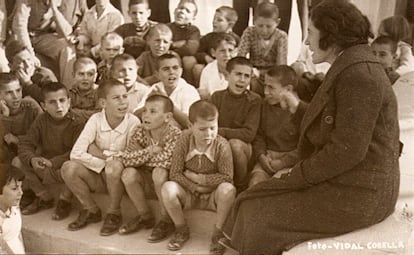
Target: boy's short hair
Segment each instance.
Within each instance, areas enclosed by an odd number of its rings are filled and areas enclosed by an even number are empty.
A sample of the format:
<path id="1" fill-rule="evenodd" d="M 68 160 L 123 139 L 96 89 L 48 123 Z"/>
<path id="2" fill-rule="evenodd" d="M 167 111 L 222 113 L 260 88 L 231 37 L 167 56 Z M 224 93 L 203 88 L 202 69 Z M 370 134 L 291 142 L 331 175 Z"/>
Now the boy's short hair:
<path id="1" fill-rule="evenodd" d="M 13 180 L 18 181 L 22 181 L 25 179 L 25 175 L 23 171 L 21 170 L 20 169 L 8 164 L 0 164 L 0 193 L 1 195 L 3 191 L 3 187 L 10 183 Z"/>
<path id="2" fill-rule="evenodd" d="M 177 59 L 179 63 L 180 67 L 182 67 L 181 57 L 177 54 L 174 54 L 173 52 L 169 52 L 164 54 L 159 57 L 158 56 L 157 63 L 157 69 L 161 68 L 160 67 L 161 60 L 162 61 L 168 59 Z"/>
<path id="3" fill-rule="evenodd" d="M 95 61 L 88 57 L 84 56 L 76 59 L 73 65 L 73 72 L 76 72 L 78 69 L 80 65 L 94 65 L 96 70 L 97 68 L 97 66 Z"/>
<path id="4" fill-rule="evenodd" d="M 227 33 L 223 32 L 219 32 L 214 35 L 214 39 L 211 44 L 211 48 L 209 49 L 217 49 L 222 42 L 224 41 L 228 43 L 233 45 L 233 46 L 237 47 L 237 43 L 235 37 Z"/>
<path id="5" fill-rule="evenodd" d="M 196 16 L 198 12 L 198 7 L 195 1 L 193 0 L 180 0 L 177 6 L 177 7 L 183 4 L 189 2 L 187 3 L 191 3 L 195 6 L 194 15 L 195 16 Z"/>
<path id="6" fill-rule="evenodd" d="M 163 103 L 163 107 L 164 113 L 173 112 L 174 108 L 174 105 L 171 99 L 168 97 L 164 95 L 158 94 L 153 94 L 147 98 L 145 102 L 161 102 Z"/>
<path id="7" fill-rule="evenodd" d="M 6 45 L 5 49 L 5 53 L 7 60 L 11 63 L 12 63 L 14 56 L 23 51 L 24 50 L 29 50 L 29 49 L 22 41 L 18 40 L 10 40 Z"/>
<path id="8" fill-rule="evenodd" d="M 135 62 L 136 64 L 136 59 L 132 56 L 131 55 L 126 53 L 121 53 L 123 54 L 119 54 L 114 57 L 111 64 L 112 64 L 111 67 L 111 71 L 112 71 L 115 65 L 115 63 L 119 61 L 120 62 L 125 62 L 131 60 Z"/>
<path id="9" fill-rule="evenodd" d="M 232 24 L 231 27 L 233 27 L 235 23 L 236 23 L 238 19 L 238 15 L 236 10 L 234 8 L 227 6 L 222 6 L 218 8 L 214 11 L 217 12 L 224 13 L 225 17 L 228 22 Z"/>
<path id="10" fill-rule="evenodd" d="M 107 95 L 110 88 L 117 86 L 125 86 L 122 82 L 116 79 L 110 78 L 111 79 L 106 79 L 101 81 L 97 90 L 98 99 L 99 98 L 106 98 Z"/>
<path id="11" fill-rule="evenodd" d="M 42 98 L 42 102 L 44 102 L 46 95 L 51 92 L 55 92 L 60 90 L 64 90 L 67 96 L 69 97 L 68 91 L 66 87 L 66 86 L 59 82 L 48 82 L 44 84 L 41 89 Z"/>
<path id="12" fill-rule="evenodd" d="M 122 47 L 123 43 L 123 39 L 118 33 L 114 32 L 109 32 L 105 34 L 101 37 L 101 43 L 102 45 L 104 41 L 109 41 L 118 42 Z"/>
<path id="13" fill-rule="evenodd" d="M 13 73 L 9 73 L 4 72 L 0 73 L 0 90 L 4 89 L 4 85 L 5 85 L 9 84 L 13 82 L 18 82 L 16 83 L 20 84 L 18 79 Z"/>
<path id="14" fill-rule="evenodd" d="M 391 49 L 391 51 L 394 55 L 397 52 L 398 44 L 397 42 L 393 40 L 390 36 L 379 36 L 370 44 L 373 45 L 371 44 L 389 45 Z"/>
<path id="15" fill-rule="evenodd" d="M 292 85 L 294 90 L 296 90 L 298 82 L 298 78 L 296 73 L 294 69 L 291 67 L 287 65 L 277 65 L 267 70 L 266 75 L 267 75 L 278 80 L 282 86 L 283 87 L 290 85 Z"/>
<path id="16" fill-rule="evenodd" d="M 226 69 L 229 73 L 233 70 L 236 65 L 241 65 L 248 66 L 252 68 L 253 68 L 253 66 L 250 61 L 246 58 L 241 56 L 236 56 L 228 61 L 226 65 Z"/>
<path id="17" fill-rule="evenodd" d="M 191 105 L 189 109 L 189 119 L 192 124 L 193 124 L 199 119 L 210 121 L 214 120 L 218 118 L 218 110 L 216 106 L 212 103 L 206 100 L 198 100 Z"/>
<path id="18" fill-rule="evenodd" d="M 134 5 L 142 4 L 146 4 L 149 8 L 149 1 L 147 0 L 129 0 L 128 6 L 129 8 Z"/>
<path id="19" fill-rule="evenodd" d="M 171 39 L 172 41 L 173 34 L 170 28 L 170 27 L 163 23 L 159 23 L 150 28 L 148 32 L 145 37 L 146 39 L 150 39 L 156 33 L 154 32 L 163 33 L 169 33 L 171 35 Z"/>
<path id="20" fill-rule="evenodd" d="M 270 18 L 275 19 L 275 20 L 279 18 L 279 10 L 277 6 L 277 5 L 274 4 L 267 1 L 265 1 L 263 2 L 258 4 L 255 9 L 254 12 L 254 17 L 255 19 L 259 17 L 266 18 Z"/>

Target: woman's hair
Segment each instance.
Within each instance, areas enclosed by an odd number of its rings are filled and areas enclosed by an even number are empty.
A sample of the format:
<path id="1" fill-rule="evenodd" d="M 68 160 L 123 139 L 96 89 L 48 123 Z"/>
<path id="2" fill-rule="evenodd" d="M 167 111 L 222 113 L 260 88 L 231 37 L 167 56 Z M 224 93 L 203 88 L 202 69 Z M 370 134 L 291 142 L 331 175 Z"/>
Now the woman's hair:
<path id="1" fill-rule="evenodd" d="M 354 5 L 345 0 L 326 0 L 313 8 L 311 14 L 311 19 L 315 27 L 320 31 L 320 36 L 319 47 L 323 50 L 325 50 L 332 46 L 338 46 L 341 50 L 355 45 L 368 43 L 368 38 L 372 38 L 373 36 L 370 23 L 367 17 L 361 13 L 361 11 Z"/>
<path id="2" fill-rule="evenodd" d="M 402 41 L 409 43 L 411 37 L 411 33 L 410 26 L 408 20 L 404 17 L 400 15 L 395 15 L 397 16 L 392 16 L 385 19 L 381 21 L 379 30 L 381 30 L 386 33 L 380 35 L 386 35 L 390 37 L 395 41 L 397 42 Z"/>

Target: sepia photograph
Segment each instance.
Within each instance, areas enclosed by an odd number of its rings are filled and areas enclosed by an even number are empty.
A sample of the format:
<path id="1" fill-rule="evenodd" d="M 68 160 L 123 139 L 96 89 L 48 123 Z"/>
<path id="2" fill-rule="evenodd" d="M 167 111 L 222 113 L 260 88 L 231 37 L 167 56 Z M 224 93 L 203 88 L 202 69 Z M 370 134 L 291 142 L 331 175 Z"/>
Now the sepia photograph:
<path id="1" fill-rule="evenodd" d="M 134 254 L 251 255 L 414 255 L 414 0 L 0 0 L 0 254 Z"/>

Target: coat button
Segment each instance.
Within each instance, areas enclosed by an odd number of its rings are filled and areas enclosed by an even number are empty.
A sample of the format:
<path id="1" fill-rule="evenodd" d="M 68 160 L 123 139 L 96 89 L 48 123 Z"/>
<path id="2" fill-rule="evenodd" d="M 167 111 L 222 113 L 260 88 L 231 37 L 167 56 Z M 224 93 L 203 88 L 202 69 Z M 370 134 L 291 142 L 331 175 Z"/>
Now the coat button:
<path id="1" fill-rule="evenodd" d="M 326 124 L 333 124 L 334 120 L 333 116 L 329 115 L 327 116 L 325 116 L 324 120 Z"/>

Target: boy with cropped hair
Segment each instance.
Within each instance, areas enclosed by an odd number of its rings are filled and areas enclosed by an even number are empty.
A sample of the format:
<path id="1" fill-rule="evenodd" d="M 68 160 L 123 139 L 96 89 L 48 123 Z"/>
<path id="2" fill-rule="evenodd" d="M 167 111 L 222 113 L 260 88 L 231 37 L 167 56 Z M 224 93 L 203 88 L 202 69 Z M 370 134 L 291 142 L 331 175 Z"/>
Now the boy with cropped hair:
<path id="1" fill-rule="evenodd" d="M 185 221 L 183 209 L 189 209 L 194 208 L 217 211 L 217 218 L 210 246 L 210 254 L 223 254 L 225 248 L 219 244 L 218 240 L 224 236 L 221 230 L 234 201 L 236 193 L 236 189 L 233 185 L 233 167 L 231 150 L 229 144 L 226 139 L 218 135 L 218 112 L 216 107 L 212 104 L 204 100 L 196 101 L 190 108 L 189 115 L 191 126 L 189 130 L 183 131 L 181 138 L 178 140 L 172 158 L 172 165 L 170 171 L 170 180 L 163 185 L 161 194 L 166 208 L 174 224 L 175 232 L 168 244 L 167 248 L 173 251 L 180 250 L 190 237 L 189 229 Z"/>
<path id="2" fill-rule="evenodd" d="M 97 81 L 98 85 L 100 81 L 111 78 L 110 70 L 112 66 L 112 62 L 115 57 L 116 56 L 123 53 L 124 51 L 123 45 L 123 41 L 122 37 L 118 34 L 114 32 L 110 32 L 102 36 L 99 51 L 100 58 L 101 60 L 98 64 L 97 68 L 98 74 Z"/>
<path id="3" fill-rule="evenodd" d="M 374 54 L 378 59 L 384 68 L 390 81 L 392 85 L 400 76 L 395 70 L 395 66 L 396 60 L 398 56 L 397 55 L 398 43 L 388 36 L 379 36 L 371 43 L 371 47 Z"/>
<path id="4" fill-rule="evenodd" d="M 123 83 L 127 88 L 129 103 L 129 111 L 133 112 L 139 108 L 142 108 L 145 102 L 145 98 L 147 97 L 150 92 L 150 87 L 142 83 L 137 81 L 138 75 L 137 71 L 138 67 L 135 59 L 130 55 L 125 53 L 116 56 L 112 62 L 111 73 L 111 77 L 116 79 Z"/>
<path id="5" fill-rule="evenodd" d="M 137 231 L 142 228 L 152 228 L 155 222 L 154 217 L 150 210 L 145 198 L 146 194 L 151 193 L 154 189 L 159 201 L 161 218 L 160 222 L 155 226 L 150 237 L 148 239 L 149 242 L 158 242 L 164 239 L 173 229 L 169 228 L 171 221 L 165 209 L 161 195 L 161 187 L 168 179 L 169 172 L 171 165 L 171 159 L 175 144 L 181 133 L 180 129 L 170 124 L 172 118 L 174 105 L 168 97 L 161 95 L 152 95 L 146 99 L 144 110 L 142 116 L 142 124 L 136 127 L 126 150 L 117 155 L 126 168 L 123 170 L 121 178 L 128 194 L 139 214 L 139 215 L 124 225 L 119 230 L 120 234 L 127 234 Z"/>
<path id="6" fill-rule="evenodd" d="M 114 155 L 124 150 L 133 133 L 134 127 L 140 123 L 139 119 L 128 111 L 128 106 L 129 102 L 127 90 L 125 85 L 119 81 L 112 79 L 104 81 L 98 88 L 98 95 L 100 102 L 103 107 L 102 111 L 94 114 L 90 117 L 70 153 L 70 161 L 65 162 L 62 168 L 62 177 L 67 186 L 80 201 L 82 208 L 77 219 L 68 225 L 68 230 L 75 231 L 85 227 L 90 223 L 95 223 L 102 220 L 101 211 L 91 196 L 91 192 L 107 189 L 110 197 L 109 205 L 103 226 L 100 231 L 100 235 L 107 236 L 117 232 L 122 223 L 122 219 L 120 207 L 121 200 L 124 188 L 121 179 L 121 174 L 124 167 L 120 161 L 114 159 Z"/>
<path id="7" fill-rule="evenodd" d="M 124 43 L 125 53 L 132 55 L 134 58 L 138 58 L 146 49 L 146 42 L 145 38 L 150 29 L 156 24 L 156 22 L 149 20 L 151 13 L 148 0 L 130 0 L 128 6 L 128 14 L 132 21 L 131 23 L 124 24 L 118 27 L 115 31 L 117 33 L 124 39 Z"/>
<path id="8" fill-rule="evenodd" d="M 190 75 L 190 79 L 189 81 L 191 84 L 193 78 L 194 85 L 199 88 L 200 78 L 201 74 L 204 67 L 208 64 L 214 61 L 215 57 L 212 55 L 211 50 L 215 48 L 216 40 L 217 35 L 223 33 L 229 34 L 233 39 L 236 43 L 236 48 L 240 41 L 240 37 L 236 34 L 232 30 L 238 18 L 237 12 L 231 7 L 227 6 L 222 6 L 216 9 L 212 24 L 214 30 L 200 38 L 200 44 L 198 49 L 194 56 L 187 56 L 183 58 L 183 63 L 186 75 Z"/>
<path id="9" fill-rule="evenodd" d="M 138 71 L 139 77 L 143 78 L 143 82 L 149 85 L 152 85 L 160 81 L 157 75 L 158 69 L 158 58 L 162 55 L 168 53 L 176 53 L 169 50 L 172 43 L 172 39 L 173 35 L 171 29 L 165 24 L 160 23 L 151 28 L 146 37 L 148 47 L 149 45 L 149 50 L 147 50 L 140 55 L 137 59 Z"/>
<path id="10" fill-rule="evenodd" d="M 22 214 L 27 215 L 34 214 L 41 210 L 53 207 L 54 201 L 53 196 L 43 184 L 56 182 L 63 183 L 61 168 L 64 162 L 68 160 L 70 151 L 84 125 L 85 120 L 70 110 L 70 99 L 66 88 L 63 84 L 56 82 L 46 83 L 42 88 L 43 99 L 41 105 L 45 112 L 37 117 L 26 134 L 18 145 L 18 155 L 20 159 L 24 164 L 23 169 L 25 172 L 28 185 L 36 195 L 36 199 L 29 205 L 22 210 Z M 52 218 L 55 220 L 60 220 L 65 218 L 70 214 L 72 193 L 65 186 L 64 190 L 60 194 L 58 203 Z"/>
<path id="11" fill-rule="evenodd" d="M 233 37 L 226 33 L 217 33 L 215 37 L 215 41 L 211 43 L 211 54 L 215 59 L 204 68 L 201 74 L 200 81 L 200 86 L 198 90 L 202 99 L 209 99 L 213 93 L 217 91 L 226 89 L 228 83 L 226 77 L 228 74 L 226 68 L 227 63 L 230 59 L 234 57 L 236 49 L 237 44 Z"/>
<path id="12" fill-rule="evenodd" d="M 3 149 L 4 157 L 4 163 L 11 163 L 18 168 L 19 164 L 17 157 L 17 145 L 30 127 L 33 122 L 43 111 L 36 101 L 29 97 L 22 99 L 22 88 L 17 78 L 12 73 L 0 73 L 0 126 L 3 136 L 0 143 Z"/>
<path id="13" fill-rule="evenodd" d="M 234 182 L 239 192 L 247 186 L 248 176 L 248 167 L 252 153 L 252 148 L 251 144 L 256 135 L 260 120 L 260 113 L 261 99 L 259 95 L 249 90 L 248 87 L 250 83 L 252 72 L 252 65 L 249 60 L 243 57 L 235 57 L 228 61 L 226 68 L 228 73 L 228 89 L 217 91 L 211 96 L 211 102 L 218 108 L 219 114 L 219 134 L 229 140 L 230 145 L 233 156 L 234 168 Z"/>
<path id="14" fill-rule="evenodd" d="M 280 103 L 282 94 L 288 92 L 296 92 L 296 88 L 298 83 L 298 78 L 294 69 L 286 65 L 276 66 L 268 70 L 265 76 L 265 81 L 264 90 L 265 98 L 261 108 L 261 118 L 258 132 L 252 144 L 254 158 L 256 163 L 251 173 L 251 177 L 249 183 L 249 187 L 273 177 L 279 177 L 300 160 L 296 149 L 299 138 L 299 131 L 297 127 L 301 120 L 295 115 L 291 114 L 288 109 L 283 109 Z"/>

